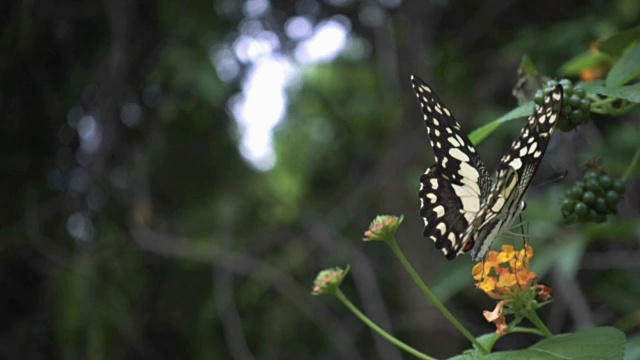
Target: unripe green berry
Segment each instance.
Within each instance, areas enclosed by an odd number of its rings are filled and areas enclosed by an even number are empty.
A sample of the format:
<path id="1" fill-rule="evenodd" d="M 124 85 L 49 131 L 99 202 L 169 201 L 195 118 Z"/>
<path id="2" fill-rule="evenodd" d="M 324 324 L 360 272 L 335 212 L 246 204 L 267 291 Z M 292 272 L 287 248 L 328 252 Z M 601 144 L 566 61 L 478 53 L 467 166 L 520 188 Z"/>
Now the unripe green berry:
<path id="1" fill-rule="evenodd" d="M 613 182 L 613 190 L 614 190 L 619 194 L 621 195 L 624 194 L 625 187 L 623 181 L 619 179 L 618 179 Z"/>
<path id="2" fill-rule="evenodd" d="M 596 178 L 587 178 L 585 182 L 585 188 L 593 192 L 597 195 L 599 195 L 603 193 L 603 189 L 602 188 L 599 184 Z"/>
<path id="3" fill-rule="evenodd" d="M 615 208 L 620 198 L 620 196 L 616 191 L 612 190 L 608 190 L 605 196 L 606 202 L 610 207 L 615 209 Z"/>
<path id="4" fill-rule="evenodd" d="M 573 94 L 568 100 L 568 102 L 571 106 L 572 108 L 576 109 L 580 107 L 581 101 L 582 100 L 581 97 L 575 94 Z"/>
<path id="5" fill-rule="evenodd" d="M 598 197 L 596 200 L 594 207 L 597 212 L 605 214 L 609 211 L 608 210 L 605 198 L 601 197 Z"/>
<path id="6" fill-rule="evenodd" d="M 582 202 L 576 202 L 575 206 L 574 207 L 574 213 L 580 217 L 583 217 L 588 214 L 589 209 L 588 209 L 587 205 Z"/>
<path id="7" fill-rule="evenodd" d="M 576 125 L 583 123 L 584 115 L 584 113 L 579 109 L 575 109 L 577 110 L 573 110 L 570 115 L 570 120 L 571 124 Z"/>
<path id="8" fill-rule="evenodd" d="M 575 204 L 575 200 L 565 198 L 562 203 L 562 209 L 563 213 L 568 214 L 572 213 L 574 209 Z"/>
<path id="9" fill-rule="evenodd" d="M 580 102 L 580 109 L 588 113 L 589 112 L 591 103 L 589 99 L 582 98 Z"/>
<path id="10" fill-rule="evenodd" d="M 562 85 L 564 92 L 565 97 L 568 98 L 572 95 L 573 95 L 573 85 L 571 81 L 567 79 L 563 79 L 559 81 L 560 85 Z"/>
<path id="11" fill-rule="evenodd" d="M 583 176 L 583 179 L 595 178 L 598 176 L 598 172 L 592 169 L 590 169 L 585 172 Z"/>
<path id="12" fill-rule="evenodd" d="M 570 190 L 570 197 L 577 200 L 581 199 L 584 191 L 582 187 L 576 184 Z"/>
<path id="13" fill-rule="evenodd" d="M 544 101 L 544 96 L 542 92 L 543 91 L 537 91 L 535 94 L 533 99 L 534 103 L 538 105 L 542 105 Z"/>
<path id="14" fill-rule="evenodd" d="M 603 189 L 607 190 L 612 188 L 613 182 L 611 178 L 608 174 L 605 173 L 601 173 L 598 179 L 600 185 Z"/>
<path id="15" fill-rule="evenodd" d="M 582 201 L 586 204 L 588 205 L 592 205 L 594 204 L 596 200 L 596 196 L 593 192 L 589 191 L 585 191 L 582 197 Z"/>

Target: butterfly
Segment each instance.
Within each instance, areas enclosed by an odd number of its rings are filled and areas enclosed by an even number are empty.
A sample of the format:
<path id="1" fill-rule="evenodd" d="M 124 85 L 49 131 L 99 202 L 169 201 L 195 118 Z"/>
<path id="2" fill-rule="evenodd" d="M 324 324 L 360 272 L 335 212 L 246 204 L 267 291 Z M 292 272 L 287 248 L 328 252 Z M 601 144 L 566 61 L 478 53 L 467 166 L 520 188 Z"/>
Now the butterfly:
<path id="1" fill-rule="evenodd" d="M 483 162 L 470 140 L 462 130 L 460 125 L 432 89 L 419 78 L 412 76 L 411 80 L 414 91 L 419 101 L 436 163 L 427 169 L 420 179 L 420 213 L 425 225 L 423 235 L 434 241 L 436 248 L 441 250 L 447 259 L 453 259 L 459 255 L 470 251 L 473 262 L 483 260 L 495 238 L 504 233 L 525 207 L 523 198 L 540 163 L 558 121 L 563 103 L 563 90 L 560 84 L 547 94 L 542 105 L 537 105 L 532 115 L 528 119 L 519 136 L 500 160 L 494 181 L 487 171 Z"/>

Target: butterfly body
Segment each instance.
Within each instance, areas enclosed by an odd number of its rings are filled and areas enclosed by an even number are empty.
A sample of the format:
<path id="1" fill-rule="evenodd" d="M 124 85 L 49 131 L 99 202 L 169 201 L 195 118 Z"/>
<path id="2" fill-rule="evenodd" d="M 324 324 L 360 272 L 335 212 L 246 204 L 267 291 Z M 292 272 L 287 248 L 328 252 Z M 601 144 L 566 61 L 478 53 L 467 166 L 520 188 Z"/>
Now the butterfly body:
<path id="1" fill-rule="evenodd" d="M 543 105 L 536 107 L 534 114 L 529 117 L 519 136 L 513 143 L 498 165 L 495 183 L 491 178 L 475 148 L 458 123 L 432 89 L 417 77 L 412 76 L 412 84 L 421 106 L 430 142 L 436 161 L 420 178 L 421 185 L 419 195 L 421 202 L 420 214 L 425 223 L 424 236 L 433 240 L 436 246 L 449 259 L 470 251 L 473 261 L 482 261 L 494 239 L 506 231 L 525 206 L 523 198 L 537 169 L 557 122 L 562 106 L 562 87 L 558 86 L 547 95 Z"/>

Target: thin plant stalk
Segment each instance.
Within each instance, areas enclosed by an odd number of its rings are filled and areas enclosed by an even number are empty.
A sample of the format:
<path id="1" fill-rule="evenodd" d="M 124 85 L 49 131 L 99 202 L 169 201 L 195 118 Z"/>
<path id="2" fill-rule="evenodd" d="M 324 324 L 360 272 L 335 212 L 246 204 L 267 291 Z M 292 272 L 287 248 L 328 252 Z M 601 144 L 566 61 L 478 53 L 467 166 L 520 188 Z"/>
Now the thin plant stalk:
<path id="1" fill-rule="evenodd" d="M 532 310 L 526 315 L 527 319 L 528 319 L 541 331 L 544 336 L 548 338 L 553 337 L 553 335 L 550 331 L 542 321 L 534 310 Z"/>
<path id="2" fill-rule="evenodd" d="M 381 328 L 372 321 L 357 308 L 348 299 L 340 289 L 336 290 L 335 294 L 340 301 L 357 317 L 373 330 L 379 334 L 384 338 L 406 352 L 420 359 L 431 360 L 435 360 L 435 358 L 429 356 L 415 349 L 394 337 Z"/>
<path id="3" fill-rule="evenodd" d="M 484 346 L 478 342 L 476 338 L 472 335 L 438 299 L 424 283 L 417 273 L 410 264 L 408 260 L 398 246 L 394 238 L 386 242 L 387 243 L 410 275 L 414 281 L 425 295 L 432 303 L 456 329 L 462 333 L 478 350 L 481 354 L 488 354 L 488 352 Z"/>

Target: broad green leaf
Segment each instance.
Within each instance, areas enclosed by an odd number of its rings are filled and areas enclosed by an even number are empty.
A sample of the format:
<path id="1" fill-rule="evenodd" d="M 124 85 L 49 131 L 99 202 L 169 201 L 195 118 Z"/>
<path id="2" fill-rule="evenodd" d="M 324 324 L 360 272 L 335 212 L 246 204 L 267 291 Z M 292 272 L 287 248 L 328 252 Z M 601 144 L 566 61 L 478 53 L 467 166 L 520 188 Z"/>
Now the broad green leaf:
<path id="1" fill-rule="evenodd" d="M 607 87 L 615 87 L 623 85 L 627 83 L 639 75 L 640 75 L 640 44 L 637 44 L 624 53 L 624 55 L 616 62 L 613 65 L 607 76 L 606 83 Z"/>
<path id="2" fill-rule="evenodd" d="M 587 92 L 592 93 L 598 94 L 611 97 L 617 97 L 632 102 L 636 103 L 640 103 L 640 83 L 632 85 L 623 86 L 617 87 L 608 87 L 604 86 L 600 83 L 579 83 Z"/>
<path id="3" fill-rule="evenodd" d="M 479 357 L 475 355 L 475 352 L 469 352 L 471 353 L 466 353 L 449 358 L 448 360 L 477 360 Z"/>
<path id="4" fill-rule="evenodd" d="M 603 63 L 609 63 L 612 61 L 610 56 L 606 54 L 602 53 L 597 53 L 585 52 L 580 54 L 564 63 L 559 69 L 559 73 L 564 76 L 576 76 L 580 74 L 583 70 L 591 68 L 599 65 Z"/>
<path id="5" fill-rule="evenodd" d="M 620 32 L 608 38 L 600 43 L 598 47 L 599 50 L 612 56 L 618 56 L 622 54 L 627 47 L 631 44 L 640 40 L 640 27 Z"/>
<path id="6" fill-rule="evenodd" d="M 621 331 L 613 327 L 597 327 L 576 333 L 559 335 L 541 341 L 530 348 L 546 353 L 558 355 L 564 358 L 578 358 L 583 359 L 587 358 L 614 359 L 622 359 L 624 354 L 624 348 L 626 340 L 625 334 Z"/>
<path id="7" fill-rule="evenodd" d="M 490 346 L 492 346 L 499 337 L 499 335 L 494 332 L 492 333 L 488 333 L 480 336 L 475 339 L 481 344 L 488 350 L 490 351 Z M 474 345 L 474 348 L 466 350 L 463 354 L 458 355 L 448 359 L 450 360 L 464 360 L 485 359 L 478 354 L 477 350 Z"/>
<path id="8" fill-rule="evenodd" d="M 479 143 L 490 134 L 503 123 L 511 120 L 529 116 L 533 113 L 534 107 L 533 102 L 529 102 L 522 105 L 511 111 L 499 118 L 473 131 L 469 136 L 471 141 L 475 146 Z"/>
<path id="9" fill-rule="evenodd" d="M 499 339 L 501 337 L 496 332 L 492 332 L 490 333 L 484 334 L 480 336 L 476 337 L 476 339 L 482 346 L 490 352 L 492 348 Z"/>
<path id="10" fill-rule="evenodd" d="M 489 355 L 477 357 L 479 359 L 489 359 L 493 360 L 502 359 L 539 359 L 543 360 L 600 359 L 618 360 L 624 357 L 625 336 L 623 332 L 613 327 L 598 327 L 575 333 L 558 335 L 551 338 L 545 339 L 532 346 L 528 349 L 513 351 L 496 352 Z"/>

